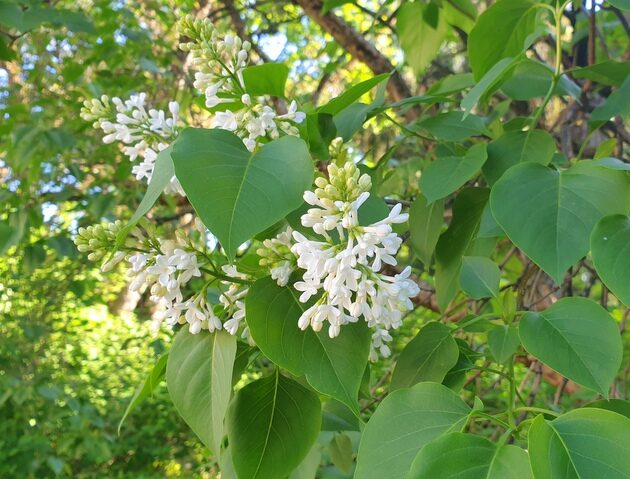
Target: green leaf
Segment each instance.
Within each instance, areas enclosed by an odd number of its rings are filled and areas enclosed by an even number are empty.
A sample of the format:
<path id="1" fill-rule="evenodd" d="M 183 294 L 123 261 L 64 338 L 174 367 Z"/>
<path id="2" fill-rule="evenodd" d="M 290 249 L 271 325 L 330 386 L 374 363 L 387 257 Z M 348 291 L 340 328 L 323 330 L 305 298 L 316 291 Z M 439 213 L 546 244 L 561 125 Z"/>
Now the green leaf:
<path id="1" fill-rule="evenodd" d="M 191 334 L 186 326 L 179 331 L 175 338 L 167 361 L 166 378 L 170 396 L 178 412 L 199 438 L 218 456 L 224 433 L 224 420 L 230 398 L 231 390 L 232 371 L 236 352 L 236 338 L 223 331 L 209 333 Z"/>
<path id="2" fill-rule="evenodd" d="M 118 427 L 118 435 L 120 435 L 121 427 L 130 413 L 149 396 L 153 394 L 153 393 L 162 381 L 165 375 L 168 353 L 163 355 L 159 358 L 149 374 L 141 385 L 137 388 L 120 421 Z"/>
<path id="3" fill-rule="evenodd" d="M 527 453 L 521 448 L 511 445 L 504 445 L 498 446 L 484 437 L 457 432 L 453 432 L 440 437 L 423 447 L 418 454 L 413 463 L 408 479 L 532 479 Z"/>
<path id="4" fill-rule="evenodd" d="M 508 132 L 490 143 L 487 148 L 488 158 L 482 168 L 483 174 L 489 184 L 493 185 L 509 168 L 520 163 L 533 162 L 548 166 L 556 149 L 554 140 L 549 133 L 542 130 L 530 130 L 528 131 L 514 131 Z"/>
<path id="5" fill-rule="evenodd" d="M 434 2 L 424 5 L 419 2 L 408 2 L 401 5 L 396 16 L 396 30 L 406 61 L 412 68 L 417 76 L 421 75 L 437 54 L 445 38 L 448 26 L 445 21 L 443 12 Z"/>
<path id="6" fill-rule="evenodd" d="M 465 112 L 470 113 L 480 100 L 482 96 L 492 89 L 514 65 L 514 59 L 508 57 L 501 60 L 494 65 L 488 71 L 463 99 L 460 106 Z"/>
<path id="7" fill-rule="evenodd" d="M 486 204 L 482 216 L 479 228 L 478 237 L 481 238 L 494 238 L 499 237 L 504 235 L 502 228 L 498 224 L 492 215 L 491 209 L 489 204 Z"/>
<path id="8" fill-rule="evenodd" d="M 609 3 L 614 6 L 620 9 L 625 10 L 630 10 L 630 0 L 608 0 Z"/>
<path id="9" fill-rule="evenodd" d="M 80 12 L 62 9 L 56 9 L 53 14 L 50 21 L 57 25 L 61 25 L 66 27 L 70 30 L 77 33 L 95 33 L 96 31 L 94 25 L 86 15 L 82 12 Z"/>
<path id="10" fill-rule="evenodd" d="M 529 59 L 522 59 L 510 73 L 510 74 L 501 85 L 501 90 L 509 97 L 515 100 L 526 101 L 538 97 L 544 97 L 550 89 L 552 83 L 554 72 L 552 68 L 547 64 Z M 561 76 L 554 90 L 554 94 L 566 96 L 571 96 L 576 99 L 580 98 L 581 91 L 580 87 L 567 76 Z"/>
<path id="11" fill-rule="evenodd" d="M 15 59 L 16 57 L 15 53 L 9 46 L 5 36 L 0 33 L 0 60 L 5 60 L 7 61 Z"/>
<path id="12" fill-rule="evenodd" d="M 428 166 L 422 173 L 420 179 L 420 189 L 430 204 L 437 199 L 444 198 L 458 189 L 475 176 L 480 170 L 487 158 L 486 145 L 482 142 L 471 147 L 463 157 L 452 156 L 448 157 L 439 157 Z"/>
<path id="13" fill-rule="evenodd" d="M 321 113 L 314 112 L 306 115 L 305 127 L 309 145 L 309 149 L 316 158 L 323 160 L 329 159 L 329 145 L 333 139 L 337 136 L 335 123 L 331 114 Z"/>
<path id="14" fill-rule="evenodd" d="M 487 134 L 488 132 L 481 118 L 473 114 L 468 115 L 464 118 L 465 113 L 458 111 L 452 111 L 435 115 L 427 118 L 419 122 L 418 126 L 425 130 L 438 139 L 449 141 L 461 141 L 470 137 Z"/>
<path id="15" fill-rule="evenodd" d="M 388 80 L 390 76 L 390 73 L 383 73 L 355 85 L 348 89 L 341 95 L 333 99 L 326 104 L 318 108 L 318 112 L 323 113 L 327 113 L 333 115 L 337 114 L 350 105 L 359 99 L 365 94 L 382 82 Z"/>
<path id="16" fill-rule="evenodd" d="M 407 345 L 400 354 L 392 376 L 391 390 L 410 387 L 420 382 L 431 381 L 441 383 L 448 372 L 457 362 L 459 355 L 459 349 L 451 334 L 451 330 L 443 324 L 438 322 L 431 322 L 423 326 L 420 331 Z"/>
<path id="17" fill-rule="evenodd" d="M 552 421 L 546 421 L 542 415 L 537 417 L 530 428 L 528 436 L 530 461 L 536 479 L 569 479 L 590 478 L 627 479 L 630 466 L 630 419 L 614 412 L 593 408 L 585 408 L 571 411 Z"/>
<path id="18" fill-rule="evenodd" d="M 596 151 L 594 155 L 594 159 L 598 160 L 607 158 L 613 155 L 618 143 L 617 138 L 610 138 L 603 141 L 597 146 Z"/>
<path id="19" fill-rule="evenodd" d="M 337 468 L 346 474 L 350 474 L 353 466 L 353 452 L 351 438 L 346 434 L 336 434 L 330 442 L 329 445 L 329 452 L 331 460 Z"/>
<path id="20" fill-rule="evenodd" d="M 222 452 L 220 456 L 218 461 L 221 474 L 221 479 L 238 479 L 234 466 L 232 458 L 232 454 L 231 447 L 228 445 Z"/>
<path id="21" fill-rule="evenodd" d="M 409 221 L 410 239 L 412 247 L 415 253 L 425 265 L 429 265 L 431 261 L 444 221 L 444 200 L 438 200 L 428 204 L 427 200 L 422 194 L 418 194 L 411 206 L 409 212 Z"/>
<path id="22" fill-rule="evenodd" d="M 12 226 L 6 222 L 0 221 L 0 255 L 4 255 L 8 249 L 19 241 L 19 234 L 18 229 Z"/>
<path id="23" fill-rule="evenodd" d="M 309 328 L 303 332 L 298 326 L 298 319 L 307 306 L 299 302 L 291 287 L 280 287 L 268 276 L 259 280 L 251 287 L 246 299 L 246 319 L 252 337 L 262 352 L 279 366 L 285 368 L 297 376 L 305 375 L 310 385 L 318 391 L 339 400 L 358 414 L 358 392 L 368 359 L 370 340 L 370 332 L 363 321 L 343 326 L 338 337 L 331 339 L 326 331 L 315 332 Z"/>
<path id="24" fill-rule="evenodd" d="M 554 72 L 548 65 L 529 59 L 525 59 L 517 64 L 510 74 L 501 85 L 501 90 L 511 99 L 522 101 L 527 101 L 534 98 L 545 96 L 550 88 Z"/>
<path id="25" fill-rule="evenodd" d="M 252 96 L 261 96 L 268 95 L 280 97 L 284 97 L 285 86 L 289 73 L 289 69 L 285 64 L 275 63 L 263 63 L 265 64 L 250 66 L 242 70 L 242 74 L 246 92 Z"/>
<path id="26" fill-rule="evenodd" d="M 462 266 L 460 274 L 460 284 L 462 289 L 472 298 L 476 300 L 491 297 L 497 297 L 499 292 L 499 286 L 501 274 L 499 268 L 495 262 L 485 257 L 473 256 L 465 256 L 462 260 Z"/>
<path id="27" fill-rule="evenodd" d="M 46 258 L 46 252 L 41 244 L 36 243 L 28 245 L 24 248 L 24 253 L 22 261 L 22 265 L 26 273 L 30 274 L 42 265 Z"/>
<path id="28" fill-rule="evenodd" d="M 453 208 L 453 218 L 449 227 L 439 238 L 436 248 L 436 266 L 435 283 L 439 308 L 444 310 L 459 290 L 459 280 L 463 257 L 474 245 L 474 239 L 479 226 L 481 217 L 488 198 L 488 190 L 481 188 L 467 188 L 457 195 Z"/>
<path id="29" fill-rule="evenodd" d="M 19 31 L 23 31 L 23 14 L 22 10 L 17 3 L 12 1 L 6 0 L 2 0 L 0 3 L 0 24 L 6 27 L 15 29 Z"/>
<path id="30" fill-rule="evenodd" d="M 630 419 L 630 401 L 623 400 L 619 399 L 600 399 L 587 404 L 583 407 L 590 407 L 608 410 L 622 415 Z"/>
<path id="31" fill-rule="evenodd" d="M 462 401 L 458 395 L 446 387 L 436 383 L 424 382 L 410 388 L 395 391 L 383 400 L 366 425 L 361 438 L 354 479 L 401 479 L 405 477 L 418 451 L 426 444 L 447 432 L 459 430 L 464 427 L 471 409 Z"/>
<path id="32" fill-rule="evenodd" d="M 356 415 L 344 404 L 334 399 L 331 399 L 324 404 L 322 415 L 322 431 L 360 431 L 359 421 Z"/>
<path id="33" fill-rule="evenodd" d="M 228 434 L 235 469 L 240 479 L 284 479 L 297 467 L 308 454 L 318 435 L 321 421 L 320 410 L 320 402 L 317 395 L 294 381 L 283 376 L 276 370 L 272 375 L 258 380 L 247 385 L 237 393 L 229 409 L 227 422 Z"/>
<path id="34" fill-rule="evenodd" d="M 609 389 L 621 364 L 622 356 L 622 344 L 617 324 L 603 307 L 588 299 L 579 297 L 570 297 L 561 299 L 542 312 L 529 312 L 524 315 L 519 324 L 519 332 L 523 345 L 528 352 L 563 375 L 577 383 L 594 390 L 607 397 Z"/>
<path id="35" fill-rule="evenodd" d="M 254 154 L 247 150 L 240 138 L 228 131 L 219 129 L 212 130 L 188 128 L 181 132 L 174 145 L 172 154 L 176 175 L 188 198 L 203 222 L 219 240 L 229 258 L 234 259 L 238 246 L 283 218 L 302 204 L 303 192 L 311 187 L 313 179 L 313 166 L 306 145 L 300 138 L 285 136 L 264 145 Z"/>
<path id="36" fill-rule="evenodd" d="M 623 215 L 612 215 L 601 219 L 594 228 L 590 240 L 593 262 L 596 269 L 602 281 L 625 305 L 630 307 L 630 217 Z"/>
<path id="37" fill-rule="evenodd" d="M 174 175 L 174 170 L 173 161 L 171 157 L 172 147 L 169 147 L 158 153 L 151 178 L 144 196 L 140 204 L 127 224 L 123 229 L 118 232 L 116 239 L 116 247 L 119 248 L 124 242 L 129 233 L 142 217 L 150 210 L 162 193 L 165 187 L 167 186 Z"/>
<path id="38" fill-rule="evenodd" d="M 605 158 L 599 158 L 593 161 L 593 165 L 594 164 L 607 168 L 615 170 L 626 171 L 630 171 L 630 164 L 616 158 L 612 157 L 607 157 Z"/>
<path id="39" fill-rule="evenodd" d="M 628 117 L 630 114 L 630 104 L 627 100 L 630 96 L 630 76 L 628 76 L 620 86 L 619 88 L 609 95 L 605 102 L 594 109 L 591 114 L 589 121 L 591 128 L 596 128 L 617 116 L 624 118 Z"/>
<path id="40" fill-rule="evenodd" d="M 302 462 L 291 474 L 288 479 L 315 479 L 320 465 L 322 453 L 320 445 L 316 443 Z"/>
<path id="41" fill-rule="evenodd" d="M 482 13 L 470 33 L 468 40 L 468 59 L 476 79 L 480 79 L 497 63 L 504 58 L 517 56 L 530 46 L 536 38 L 535 33 L 541 24 L 539 17 L 539 8 L 533 0 L 500 0 Z"/>
<path id="42" fill-rule="evenodd" d="M 344 141 L 349 141 L 356 132 L 361 129 L 368 116 L 382 107 L 385 100 L 387 82 L 383 81 L 377 87 L 373 100 L 370 104 L 358 103 L 354 103 L 345 108 L 334 116 L 334 122 L 337 132 L 337 136 L 341 136 Z"/>
<path id="43" fill-rule="evenodd" d="M 539 164 L 529 162 L 514 166 L 502 176 L 492 189 L 490 201 L 493 216 L 515 245 L 537 264 L 559 284 L 566 270 L 588 252 L 590 233 L 595 224 L 604 216 L 616 213 L 626 213 L 630 204 L 630 180 L 624 172 L 613 170 L 587 162 L 580 162 L 565 171 L 559 172 Z"/>
<path id="44" fill-rule="evenodd" d="M 570 70 L 571 75 L 577 79 L 589 79 L 603 85 L 620 86 L 630 74 L 630 61 L 626 61 L 622 62 L 614 60 L 605 60 L 605 61 L 592 65 L 580 68 Z M 630 0 L 625 0 L 627 1 L 630 9 Z"/>
<path id="45" fill-rule="evenodd" d="M 456 340 L 459 350 L 458 360 L 454 367 L 447 373 L 442 383 L 442 384 L 456 392 L 460 390 L 465 384 L 467 372 L 475 367 L 473 361 L 469 355 L 470 349 L 466 343 L 462 344 L 461 338 L 460 340 Z"/>
<path id="46" fill-rule="evenodd" d="M 468 34 L 473 27 L 477 16 L 477 7 L 472 0 L 449 0 L 449 1 L 441 3 L 447 23 L 463 31 Z"/>
<path id="47" fill-rule="evenodd" d="M 502 364 L 508 361 L 511 356 L 516 352 L 520 344 L 520 338 L 517 328 L 504 325 L 497 325 L 488 332 L 488 345 L 491 352 L 496 361 Z"/>
<path id="48" fill-rule="evenodd" d="M 468 88 L 473 87 L 476 83 L 472 74 L 470 73 L 462 73 L 445 76 L 431 86 L 427 91 L 427 95 L 450 95 L 461 91 Z"/>

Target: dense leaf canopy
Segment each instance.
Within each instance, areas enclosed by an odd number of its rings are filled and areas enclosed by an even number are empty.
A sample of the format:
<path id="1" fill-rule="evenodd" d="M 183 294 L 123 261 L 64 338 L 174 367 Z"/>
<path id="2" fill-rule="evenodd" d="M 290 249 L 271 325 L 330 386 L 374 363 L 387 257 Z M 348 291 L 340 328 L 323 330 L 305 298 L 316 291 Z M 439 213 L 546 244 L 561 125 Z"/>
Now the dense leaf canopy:
<path id="1" fill-rule="evenodd" d="M 0 0 L 0 477 L 69 477 L 273 479 L 630 478 L 630 344 L 626 334 L 630 295 L 630 2 L 626 0 L 203 0 L 57 0 Z"/>

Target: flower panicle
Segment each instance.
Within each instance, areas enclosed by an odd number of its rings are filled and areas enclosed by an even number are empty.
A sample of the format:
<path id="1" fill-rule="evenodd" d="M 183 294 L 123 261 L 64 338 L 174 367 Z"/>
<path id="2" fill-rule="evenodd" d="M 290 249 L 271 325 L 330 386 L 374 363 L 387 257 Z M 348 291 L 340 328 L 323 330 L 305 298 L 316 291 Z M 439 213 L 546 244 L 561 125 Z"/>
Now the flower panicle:
<path id="1" fill-rule="evenodd" d="M 361 173 L 355 163 L 347 162 L 341 165 L 333 164 L 328 167 L 329 178 L 320 177 L 315 182 L 316 189 L 304 193 L 304 200 L 312 206 L 301 218 L 302 225 L 313 230 L 318 239 L 289 229 L 273 240 L 266 240 L 259 252 L 260 264 L 269 268 L 274 279 L 282 286 L 286 285 L 290 274 L 296 269 L 302 270 L 302 278 L 292 286 L 301 293 L 298 301 L 306 303 L 316 296 L 316 302 L 305 310 L 297 322 L 301 329 L 311 328 L 318 332 L 327 324 L 329 337 L 337 337 L 343 326 L 363 319 L 373 330 L 370 358 L 374 362 L 379 356 L 388 357 L 391 352 L 387 343 L 392 340 L 389 330 L 400 328 L 405 313 L 413 308 L 412 298 L 419 293 L 419 288 L 411 278 L 411 269 L 408 267 L 392 275 L 382 272 L 386 265 L 392 268 L 397 265 L 396 255 L 402 243 L 391 225 L 407 221 L 408 215 L 402 212 L 402 205 L 396 204 L 385 218 L 366 226 L 360 225 L 358 215 L 359 209 L 369 197 L 371 186 L 370 176 Z M 337 231 L 337 239 L 332 236 L 331 231 Z M 293 259 L 285 252 L 289 248 Z"/>

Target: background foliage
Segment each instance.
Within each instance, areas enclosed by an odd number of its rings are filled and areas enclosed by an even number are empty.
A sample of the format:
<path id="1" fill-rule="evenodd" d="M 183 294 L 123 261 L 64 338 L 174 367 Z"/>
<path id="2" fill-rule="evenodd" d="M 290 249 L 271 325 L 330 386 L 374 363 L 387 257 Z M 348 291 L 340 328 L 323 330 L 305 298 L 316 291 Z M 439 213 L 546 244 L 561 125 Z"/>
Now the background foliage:
<path id="1" fill-rule="evenodd" d="M 485 465 L 488 477 L 509 477 L 492 466 L 495 455 L 521 472 L 528 467 L 523 451 L 529 437 L 522 430 L 506 445 L 502 433 L 511 426 L 530 425 L 529 454 L 547 450 L 568 431 L 599 432 L 620 444 L 629 444 L 625 419 L 578 408 L 603 397 L 628 400 L 628 265 L 628 145 L 630 21 L 627 1 L 574 1 L 560 10 L 554 2 L 459 0 L 401 1 L 112 1 L 53 2 L 0 0 L 0 297 L 0 477 L 217 477 L 219 464 L 176 413 L 184 407 L 160 382 L 116 430 L 129 402 L 162 354 L 177 351 L 170 332 L 152 333 L 149 322 L 155 312 L 145 296 L 129 294 L 121 271 L 105 276 L 77 252 L 71 241 L 78 227 L 131 216 L 147 188 L 132 177 L 130 161 L 77 114 L 83 100 L 105 94 L 124 97 L 143 90 L 160 106 L 175 98 L 194 120 L 204 116 L 203 102 L 194 93 L 185 54 L 177 49 L 176 20 L 189 13 L 211 18 L 220 31 L 233 31 L 252 40 L 256 60 L 281 62 L 290 67 L 286 96 L 317 105 L 334 117 L 337 130 L 370 170 L 376 195 L 410 208 L 409 233 L 399 257 L 413 267 L 421 290 L 414 310 L 394 337 L 392 357 L 374 364 L 359 385 L 359 402 L 343 401 L 370 423 L 361 435 L 357 419 L 338 401 L 325 400 L 322 433 L 311 422 L 300 425 L 317 444 L 292 458 L 301 468 L 290 477 L 309 477 L 310 464 L 319 465 L 319 477 L 373 477 L 435 476 L 450 466 L 437 460 L 441 451 L 479 449 L 473 465 Z M 401 465 L 373 455 L 387 434 L 402 436 L 401 424 L 389 431 L 394 413 L 419 397 L 435 397 L 444 407 L 443 435 L 419 438 L 416 449 L 436 437 L 418 456 L 415 448 Z M 273 381 L 289 381 L 271 367 L 270 360 L 315 386 L 314 372 L 260 343 L 263 354 L 253 360 L 239 384 L 239 401 L 264 393 Z M 186 201 L 163 195 L 148 216 L 166 231 L 189 225 L 191 209 Z M 294 382 L 286 384 L 286 405 L 296 396 L 309 411 L 319 408 L 313 391 Z M 627 467 L 627 449 L 605 451 L 612 474 Z M 406 424 L 417 434 L 436 413 L 420 411 Z M 236 402 L 227 429 L 246 419 L 247 402 Z M 589 461 L 575 465 L 585 477 L 609 477 Z M 327 148 L 310 137 L 311 155 L 325 165 Z M 600 449 L 597 442 L 567 446 L 577 455 Z M 284 293 L 272 284 L 256 283 L 262 297 Z M 347 103 L 331 101 L 366 79 Z M 627 402 L 599 403 L 628 417 Z M 540 465 L 533 468 L 535 477 L 562 477 Z M 404 445 L 394 442 L 380 453 L 394 458 Z M 246 462 L 248 448 L 232 451 L 235 461 Z M 502 416 L 506 404 L 521 408 Z M 517 325 L 512 324 L 517 310 L 525 311 Z M 251 231 L 225 249 L 235 249 Z M 222 457 L 225 477 L 231 462 Z"/>

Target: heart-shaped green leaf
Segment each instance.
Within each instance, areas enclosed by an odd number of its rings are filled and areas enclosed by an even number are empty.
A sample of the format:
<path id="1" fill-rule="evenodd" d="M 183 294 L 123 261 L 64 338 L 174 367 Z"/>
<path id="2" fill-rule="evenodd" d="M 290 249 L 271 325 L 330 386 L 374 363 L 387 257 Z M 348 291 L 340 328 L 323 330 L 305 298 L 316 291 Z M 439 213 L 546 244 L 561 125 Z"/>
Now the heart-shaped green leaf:
<path id="1" fill-rule="evenodd" d="M 248 384 L 237 393 L 230 406 L 227 422 L 228 434 L 233 461 L 239 479 L 284 479 L 299 465 L 309 452 L 319 433 L 321 420 L 321 407 L 319 399 L 315 393 L 296 382 L 283 376 L 277 370 L 271 375 Z"/>
<path id="2" fill-rule="evenodd" d="M 486 147 L 485 144 L 477 144 L 470 148 L 463 157 L 453 156 L 438 158 L 427 167 L 423 172 L 420 179 L 420 188 L 429 203 L 446 196 L 452 193 L 462 186 L 479 172 L 487 157 Z"/>
<path id="3" fill-rule="evenodd" d="M 418 126 L 427 131 L 439 140 L 454 141 L 461 141 L 472 136 L 477 136 L 489 133 L 481 117 L 472 114 L 466 115 L 466 112 L 456 111 L 451 111 L 428 117 L 419 122 Z"/>
<path id="4" fill-rule="evenodd" d="M 523 163 L 510 168 L 493 187 L 490 197 L 490 205 L 494 217 L 515 245 L 536 263 L 558 283 L 562 281 L 565 271 L 589 251 L 589 238 L 594 225 L 604 216 L 617 213 L 626 213 L 630 205 L 630 178 L 623 172 L 584 161 L 562 172 L 534 163 Z"/>
<path id="5" fill-rule="evenodd" d="M 623 215 L 613 215 L 601 219 L 594 229 L 591 236 L 591 250 L 594 264 L 601 279 L 606 285 L 625 305 L 630 307 L 630 217 Z"/>
<path id="6" fill-rule="evenodd" d="M 262 63 L 264 64 L 250 66 L 244 69 L 242 73 L 246 91 L 249 95 L 253 96 L 271 95 L 279 97 L 284 97 L 285 86 L 289 73 L 289 69 L 286 65 L 278 63 Z"/>
<path id="7" fill-rule="evenodd" d="M 365 427 L 360 443 L 354 479 L 404 479 L 418 451 L 426 444 L 447 432 L 460 430 L 464 425 L 471 410 L 455 392 L 440 384 L 429 382 L 422 382 L 413 387 L 398 390 L 386 397 L 378 407 Z"/>
<path id="8" fill-rule="evenodd" d="M 443 324 L 438 322 L 430 322 L 422 328 L 415 338 L 411 340 L 403 350 L 398 360 L 392 376 L 391 390 L 406 387 L 410 387 L 417 383 L 427 381 L 441 382 L 449 371 L 457 362 L 459 355 L 459 349 L 451 334 L 451 330 Z"/>
<path id="9" fill-rule="evenodd" d="M 541 25 L 539 17 L 541 10 L 534 0 L 506 0 L 497 2 L 481 14 L 469 35 L 468 48 L 469 62 L 476 78 L 480 79 L 500 60 L 507 57 L 514 57 L 518 55 L 531 45 L 536 38 L 534 34 Z"/>
<path id="10" fill-rule="evenodd" d="M 298 319 L 307 306 L 299 302 L 294 291 L 289 287 L 279 287 L 271 277 L 259 279 L 251 288 L 246 299 L 246 319 L 253 339 L 267 357 L 296 376 L 304 375 L 311 386 L 321 393 L 329 395 L 342 402 L 350 408 L 358 415 L 358 393 L 368 359 L 370 339 L 370 333 L 364 321 L 342 327 L 339 336 L 331 339 L 326 331 L 315 332 L 310 328 L 304 331 L 298 328 Z"/>
<path id="11" fill-rule="evenodd" d="M 448 25 L 445 18 L 444 11 L 435 4 L 425 4 L 418 2 L 404 2 L 398 10 L 396 17 L 396 31 L 406 60 L 418 77 L 436 56 L 448 30 Z"/>
<path id="12" fill-rule="evenodd" d="M 495 325 L 488 333 L 488 345 L 493 356 L 499 363 L 505 363 L 516 351 L 520 343 L 520 339 L 517 328 L 504 325 Z"/>
<path id="13" fill-rule="evenodd" d="M 522 448 L 511 445 L 498 446 L 484 437 L 457 432 L 453 432 L 440 437 L 423 447 L 416 457 L 407 479 L 448 479 L 452 478 L 465 479 L 528 479 L 532 477 L 527 454 Z"/>
<path id="14" fill-rule="evenodd" d="M 168 357 L 166 372 L 166 377 L 169 393 L 177 410 L 185 421 L 199 437 L 218 457 L 224 430 L 224 420 L 230 398 L 232 373 L 236 350 L 236 338 L 223 331 L 217 331 L 211 334 L 206 332 L 194 335 L 185 327 L 177 334 Z"/>
<path id="15" fill-rule="evenodd" d="M 266 144 L 254 153 L 248 151 L 241 140 L 233 133 L 218 129 L 213 130 L 188 128 L 181 133 L 173 146 L 172 156 L 176 175 L 193 206 L 203 222 L 219 240 L 229 258 L 233 259 L 239 246 L 260 232 L 271 226 L 301 205 L 304 191 L 311 187 L 313 178 L 313 166 L 305 143 L 299 138 L 287 136 Z"/>
<path id="16" fill-rule="evenodd" d="M 460 274 L 460 284 L 463 290 L 474 299 L 479 299 L 491 297 L 498 297 L 501 273 L 497 264 L 488 258 L 475 256 L 465 256 L 462 260 L 462 268 Z"/>
<path id="17" fill-rule="evenodd" d="M 595 408 L 585 408 L 571 411 L 551 421 L 546 421 L 542 415 L 537 417 L 529 430 L 528 437 L 530 460 L 535 479 L 557 479 L 590 478 L 623 479 L 629 477 L 630 461 L 630 419 L 614 412 Z"/>
<path id="18" fill-rule="evenodd" d="M 517 164 L 527 162 L 535 162 L 545 165 L 549 164 L 555 151 L 555 142 L 549 133 L 541 130 L 531 130 L 527 131 L 514 131 L 508 132 L 490 143 L 487 148 L 488 158 L 482 168 L 483 174 L 489 184 L 493 184 L 511 167 Z"/>
<path id="19" fill-rule="evenodd" d="M 588 299 L 579 297 L 570 297 L 561 299 L 541 313 L 529 312 L 524 315 L 519 324 L 519 333 L 525 349 L 531 354 L 566 377 L 607 397 L 609 388 L 613 381 L 620 366 L 622 358 L 622 342 L 617 325 L 607 311 L 598 304 Z"/>

